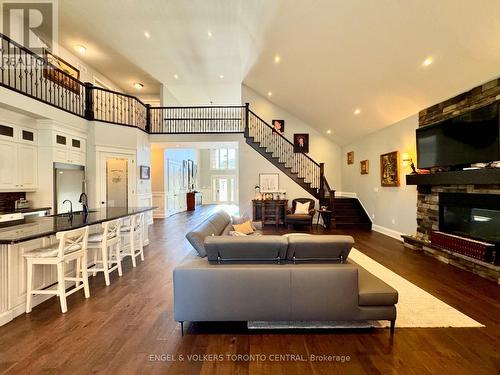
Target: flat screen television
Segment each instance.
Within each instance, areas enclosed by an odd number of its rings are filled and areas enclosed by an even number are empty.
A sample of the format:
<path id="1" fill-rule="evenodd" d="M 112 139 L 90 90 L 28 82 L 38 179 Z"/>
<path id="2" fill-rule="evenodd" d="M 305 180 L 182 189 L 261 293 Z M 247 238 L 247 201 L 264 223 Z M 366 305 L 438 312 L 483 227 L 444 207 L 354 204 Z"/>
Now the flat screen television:
<path id="1" fill-rule="evenodd" d="M 459 166 L 465 166 L 473 163 L 490 162 L 500 160 L 500 127 L 498 102 L 446 120 L 420 128 L 416 130 L 417 150 L 417 164 L 419 168 Z"/>

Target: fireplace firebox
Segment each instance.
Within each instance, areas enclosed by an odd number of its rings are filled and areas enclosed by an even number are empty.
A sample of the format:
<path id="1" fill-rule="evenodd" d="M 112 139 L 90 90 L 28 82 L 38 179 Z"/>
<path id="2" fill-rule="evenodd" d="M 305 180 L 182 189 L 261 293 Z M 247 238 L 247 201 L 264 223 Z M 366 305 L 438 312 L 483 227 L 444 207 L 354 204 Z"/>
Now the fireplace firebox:
<path id="1" fill-rule="evenodd" d="M 486 242 L 494 243 L 498 249 L 500 242 L 500 194 L 439 193 L 439 230 L 442 232 Z"/>

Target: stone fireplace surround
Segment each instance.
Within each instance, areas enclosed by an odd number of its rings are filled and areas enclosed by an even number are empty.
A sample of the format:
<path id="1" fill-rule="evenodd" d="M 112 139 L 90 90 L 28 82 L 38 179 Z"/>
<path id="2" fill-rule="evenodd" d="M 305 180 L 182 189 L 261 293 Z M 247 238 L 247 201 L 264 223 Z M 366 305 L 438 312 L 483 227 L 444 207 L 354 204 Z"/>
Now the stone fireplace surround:
<path id="1" fill-rule="evenodd" d="M 435 185 L 431 186 L 423 185 L 418 185 L 417 214 L 417 231 L 415 236 L 403 236 L 406 247 L 427 253 L 442 261 L 472 272 L 484 277 L 495 281 L 500 284 L 500 267 L 451 252 L 434 248 L 430 244 L 430 235 L 432 231 L 439 229 L 439 192 L 482 194 L 500 194 L 500 181 L 498 184 L 484 185 L 478 184 L 456 185 Z M 453 117 L 494 102 L 500 99 L 500 77 L 419 112 L 419 127 L 424 126 Z"/>

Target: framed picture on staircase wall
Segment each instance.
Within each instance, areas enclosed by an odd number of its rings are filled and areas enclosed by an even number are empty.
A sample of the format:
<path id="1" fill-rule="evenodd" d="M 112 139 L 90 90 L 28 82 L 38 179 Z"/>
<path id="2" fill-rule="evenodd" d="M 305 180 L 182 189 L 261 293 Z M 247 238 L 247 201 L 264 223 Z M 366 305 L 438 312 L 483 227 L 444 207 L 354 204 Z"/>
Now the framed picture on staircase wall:
<path id="1" fill-rule="evenodd" d="M 273 119 L 272 121 L 273 131 L 277 133 L 282 135 L 284 134 L 285 126 L 285 120 Z"/>
<path id="2" fill-rule="evenodd" d="M 294 152 L 297 153 L 308 153 L 309 151 L 309 134 L 305 133 L 298 133 L 294 134 Z"/>
<path id="3" fill-rule="evenodd" d="M 260 192 L 263 193 L 274 193 L 279 191 L 279 174 L 275 173 L 262 173 L 260 174 L 259 175 L 259 180 Z"/>

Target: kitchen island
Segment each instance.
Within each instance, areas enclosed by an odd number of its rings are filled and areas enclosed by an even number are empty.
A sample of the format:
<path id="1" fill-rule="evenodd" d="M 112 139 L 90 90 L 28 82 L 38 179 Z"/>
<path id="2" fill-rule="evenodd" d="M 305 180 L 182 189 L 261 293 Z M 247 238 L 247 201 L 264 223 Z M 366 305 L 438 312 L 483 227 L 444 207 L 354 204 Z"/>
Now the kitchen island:
<path id="1" fill-rule="evenodd" d="M 56 243 L 55 233 L 89 226 L 91 232 L 100 231 L 100 223 L 107 221 L 122 218 L 145 212 L 144 245 L 148 245 L 148 228 L 152 221 L 151 213 L 154 207 L 111 207 L 91 210 L 86 214 L 82 212 L 76 212 L 71 215 L 67 214 L 41 217 L 27 217 L 14 225 L 0 228 L 0 326 L 25 312 L 26 296 L 26 262 L 23 254 L 30 251 Z M 48 287 L 56 282 L 56 271 L 55 267 L 40 265 L 41 269 L 35 273 L 34 287 L 40 289 Z M 36 295 L 33 299 L 33 307 L 53 296 L 47 295 Z M 73 272 L 72 268 L 68 267 L 68 273 Z"/>

